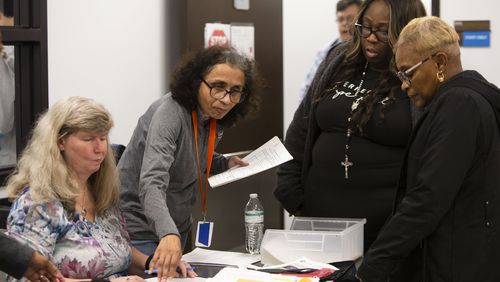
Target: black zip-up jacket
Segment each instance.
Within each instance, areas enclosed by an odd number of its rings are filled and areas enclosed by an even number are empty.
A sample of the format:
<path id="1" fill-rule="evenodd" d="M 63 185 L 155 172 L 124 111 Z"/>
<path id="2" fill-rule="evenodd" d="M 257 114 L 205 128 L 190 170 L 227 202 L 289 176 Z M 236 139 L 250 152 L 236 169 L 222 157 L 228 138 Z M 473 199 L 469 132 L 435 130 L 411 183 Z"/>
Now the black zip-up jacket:
<path id="1" fill-rule="evenodd" d="M 496 282 L 500 281 L 500 209 L 500 90 L 488 82 L 476 71 L 465 71 L 444 82 L 439 88 L 428 108 L 412 134 L 403 167 L 393 215 L 366 254 L 357 274 L 365 282 L 393 281 L 458 282 Z"/>

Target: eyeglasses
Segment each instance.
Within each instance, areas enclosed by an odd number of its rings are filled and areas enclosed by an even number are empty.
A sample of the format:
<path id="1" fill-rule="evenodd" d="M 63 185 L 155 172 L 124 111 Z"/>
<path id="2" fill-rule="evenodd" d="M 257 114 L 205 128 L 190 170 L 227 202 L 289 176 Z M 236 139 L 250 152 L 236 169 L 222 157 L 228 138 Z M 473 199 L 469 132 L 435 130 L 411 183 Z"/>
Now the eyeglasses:
<path id="1" fill-rule="evenodd" d="M 409 85 L 411 85 L 411 81 L 410 79 L 412 75 L 412 71 L 413 72 L 420 66 L 435 55 L 436 54 L 432 54 L 419 62 L 413 66 L 408 69 L 404 71 L 399 71 L 396 73 L 397 77 L 401 80 L 402 83 L 406 83 Z"/>
<path id="2" fill-rule="evenodd" d="M 231 90 L 229 91 L 222 87 L 218 86 L 214 86 L 210 85 L 207 81 L 202 78 L 200 78 L 203 83 L 210 89 L 210 96 L 218 100 L 222 100 L 225 96 L 229 94 L 230 100 L 233 103 L 240 103 L 244 101 L 245 95 L 241 90 Z"/>
<path id="3" fill-rule="evenodd" d="M 358 23 L 353 24 L 355 25 L 358 30 L 360 34 L 363 38 L 368 38 L 371 34 L 375 34 L 375 35 L 379 41 L 386 42 L 388 42 L 388 33 L 387 31 L 379 30 L 375 30 L 370 27 L 368 27 Z"/>

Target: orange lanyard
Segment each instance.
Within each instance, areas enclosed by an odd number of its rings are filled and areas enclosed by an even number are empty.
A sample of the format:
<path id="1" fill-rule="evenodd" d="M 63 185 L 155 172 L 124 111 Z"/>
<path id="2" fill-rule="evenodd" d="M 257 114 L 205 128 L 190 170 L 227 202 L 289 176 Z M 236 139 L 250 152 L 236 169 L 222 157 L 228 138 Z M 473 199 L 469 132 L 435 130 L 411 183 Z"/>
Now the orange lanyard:
<path id="1" fill-rule="evenodd" d="M 202 207 L 202 212 L 205 220 L 207 212 L 207 208 L 206 204 L 207 194 L 208 180 L 209 174 L 211 167 L 213 156 L 215 144 L 216 128 L 216 120 L 210 117 L 210 129 L 208 142 L 207 157 L 206 180 L 204 184 L 202 183 L 201 174 L 200 158 L 198 146 L 198 121 L 197 114 L 195 110 L 193 110 L 192 113 L 193 128 L 197 159 L 198 173 L 198 180 L 200 188 L 200 192 Z"/>

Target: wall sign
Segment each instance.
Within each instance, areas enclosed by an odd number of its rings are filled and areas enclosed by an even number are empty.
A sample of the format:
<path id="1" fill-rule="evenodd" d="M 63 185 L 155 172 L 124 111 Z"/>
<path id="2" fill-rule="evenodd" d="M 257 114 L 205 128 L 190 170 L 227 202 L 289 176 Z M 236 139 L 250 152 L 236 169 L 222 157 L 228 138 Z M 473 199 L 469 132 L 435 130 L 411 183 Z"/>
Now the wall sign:
<path id="1" fill-rule="evenodd" d="M 235 48 L 237 50 L 242 54 L 252 59 L 255 59 L 255 32 L 254 25 L 250 23 L 234 23 L 230 24 L 214 23 L 205 23 L 205 48 L 216 45 Z"/>
<path id="2" fill-rule="evenodd" d="M 482 20 L 480 21 L 455 21 L 454 24 L 455 29 L 460 37 L 460 46 L 467 47 L 490 47 L 490 20 Z"/>
<path id="3" fill-rule="evenodd" d="M 489 47 L 490 45 L 490 31 L 465 31 L 463 32 L 462 33 L 462 46 L 467 47 Z"/>
<path id="4" fill-rule="evenodd" d="M 227 24 L 215 23 L 207 23 L 205 26 L 205 48 L 213 46 L 219 46 L 230 47 L 230 38 L 231 32 L 230 28 L 231 26 Z"/>

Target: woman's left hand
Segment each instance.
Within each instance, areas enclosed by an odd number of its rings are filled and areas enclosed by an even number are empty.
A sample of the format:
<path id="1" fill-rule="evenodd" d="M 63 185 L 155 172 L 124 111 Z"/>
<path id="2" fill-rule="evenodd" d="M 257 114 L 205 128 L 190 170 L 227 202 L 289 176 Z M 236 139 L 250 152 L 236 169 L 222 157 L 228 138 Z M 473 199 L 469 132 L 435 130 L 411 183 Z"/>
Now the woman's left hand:
<path id="1" fill-rule="evenodd" d="M 229 159 L 228 164 L 229 168 L 231 168 L 237 165 L 242 166 L 248 166 L 248 163 L 244 161 L 240 158 L 238 156 L 234 156 Z"/>

